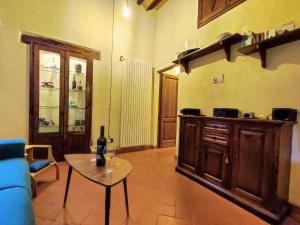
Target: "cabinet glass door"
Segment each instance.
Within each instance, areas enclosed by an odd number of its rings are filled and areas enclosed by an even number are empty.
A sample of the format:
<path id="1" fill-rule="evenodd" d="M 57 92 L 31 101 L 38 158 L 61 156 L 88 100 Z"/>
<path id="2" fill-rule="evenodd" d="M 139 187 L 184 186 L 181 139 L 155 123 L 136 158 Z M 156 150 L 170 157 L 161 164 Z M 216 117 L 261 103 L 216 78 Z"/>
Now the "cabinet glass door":
<path id="1" fill-rule="evenodd" d="M 60 94 L 60 54 L 42 50 L 39 50 L 39 106 L 38 133 L 48 133 L 59 132 L 59 116 Z"/>
<path id="2" fill-rule="evenodd" d="M 77 131 L 85 131 L 86 105 L 86 82 L 87 62 L 85 59 L 81 59 L 73 57 L 69 57 L 69 100 L 68 105 L 69 103 L 68 128 L 68 132 Z"/>

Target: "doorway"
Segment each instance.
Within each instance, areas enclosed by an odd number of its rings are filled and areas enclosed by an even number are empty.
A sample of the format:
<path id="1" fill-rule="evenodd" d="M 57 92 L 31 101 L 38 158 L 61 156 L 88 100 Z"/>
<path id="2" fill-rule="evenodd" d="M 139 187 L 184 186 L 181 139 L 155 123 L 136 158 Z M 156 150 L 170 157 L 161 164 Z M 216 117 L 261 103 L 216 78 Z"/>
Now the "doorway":
<path id="1" fill-rule="evenodd" d="M 178 77 L 175 75 L 174 68 L 165 72 L 160 72 L 160 85 L 159 110 L 158 133 L 158 145 L 160 148 L 169 147 L 176 147 L 177 114 L 177 109 L 178 87 Z"/>

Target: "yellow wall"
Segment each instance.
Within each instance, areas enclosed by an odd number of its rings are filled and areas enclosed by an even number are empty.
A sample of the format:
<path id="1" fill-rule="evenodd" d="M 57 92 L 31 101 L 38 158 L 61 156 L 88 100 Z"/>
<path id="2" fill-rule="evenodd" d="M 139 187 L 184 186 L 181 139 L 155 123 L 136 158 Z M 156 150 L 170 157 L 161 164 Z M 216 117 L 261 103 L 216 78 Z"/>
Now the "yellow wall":
<path id="1" fill-rule="evenodd" d="M 112 0 L 53 0 L 49 1 L 31 0 L 22 1 L 14 0 L 0 0 L 0 34 L 0 100 L 1 104 L 0 113 L 0 138 L 20 137 L 28 139 L 29 80 L 27 46 L 19 41 L 21 30 L 97 49 L 101 51 L 101 61 L 94 61 L 94 69 L 92 134 L 94 141 L 99 134 L 99 127 L 102 123 L 107 126 L 108 120 L 109 83 L 111 44 Z M 114 145 L 118 145 L 119 138 L 120 102 L 120 88 L 121 64 L 119 60 L 120 55 L 131 58 L 136 58 L 153 63 L 155 34 L 155 12 L 146 13 L 142 7 L 137 5 L 135 0 L 130 0 L 129 5 L 132 11 L 132 16 L 126 20 L 122 14 L 123 0 L 116 0 L 115 41 L 113 87 L 111 135 L 115 141 Z"/>
<path id="2" fill-rule="evenodd" d="M 300 109 L 300 41 L 269 50 L 267 54 L 267 69 L 262 69 L 257 55 L 244 56 L 237 53 L 238 44 L 233 46 L 233 62 L 227 62 L 222 51 L 214 53 L 191 63 L 192 71 L 190 75 L 181 74 L 179 80 L 179 109 L 185 107 L 199 107 L 205 115 L 211 115 L 213 107 L 238 107 L 242 112 L 252 111 L 262 114 L 270 114 L 273 107 L 291 107 Z M 183 5 L 182 0 L 169 0 L 157 13 L 156 47 L 155 56 L 156 67 L 160 69 L 169 65 L 176 57 L 176 53 L 182 48 L 185 41 L 192 40 L 198 41 L 201 48 L 215 41 L 217 36 L 223 32 L 240 33 L 250 30 L 257 32 L 279 27 L 283 24 L 294 20 L 300 26 L 300 8 L 299 1 L 293 0 L 268 0 L 264 1 L 258 0 L 249 0 L 230 11 L 201 28 L 197 29 L 197 0 L 185 0 Z M 300 205 L 300 137 L 298 125 L 294 130 L 292 156 L 292 166 L 290 188 L 290 202 Z M 225 83 L 217 85 L 212 84 L 212 77 L 217 74 L 225 74 Z"/>

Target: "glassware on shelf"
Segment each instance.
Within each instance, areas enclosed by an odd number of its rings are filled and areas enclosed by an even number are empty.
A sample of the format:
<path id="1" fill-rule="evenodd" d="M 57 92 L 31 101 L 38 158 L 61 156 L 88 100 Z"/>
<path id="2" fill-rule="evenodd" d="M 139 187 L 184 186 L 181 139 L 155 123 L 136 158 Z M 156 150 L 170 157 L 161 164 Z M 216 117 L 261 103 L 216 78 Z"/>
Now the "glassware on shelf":
<path id="1" fill-rule="evenodd" d="M 39 52 L 40 57 L 39 58 L 39 73 L 40 77 L 39 92 L 39 104 L 40 102 L 39 111 L 39 133 L 46 133 L 59 132 L 59 110 L 60 101 L 59 103 L 60 96 L 59 98 L 60 82 L 60 55 L 52 52 L 41 50 Z"/>
<path id="2" fill-rule="evenodd" d="M 85 131 L 85 113 L 86 109 L 85 105 L 86 91 L 86 78 L 85 73 L 86 75 L 87 60 L 73 57 L 70 57 L 69 66 L 70 67 L 69 74 L 69 104 L 68 119 L 69 117 L 68 125 L 69 123 L 68 130 L 71 131 Z"/>

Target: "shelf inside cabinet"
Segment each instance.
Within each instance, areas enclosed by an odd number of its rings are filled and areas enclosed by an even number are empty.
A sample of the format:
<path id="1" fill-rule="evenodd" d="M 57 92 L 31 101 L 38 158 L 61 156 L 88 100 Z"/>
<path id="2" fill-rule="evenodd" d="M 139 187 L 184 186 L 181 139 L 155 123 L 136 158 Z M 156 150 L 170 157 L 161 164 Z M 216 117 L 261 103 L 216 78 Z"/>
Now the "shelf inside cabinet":
<path id="1" fill-rule="evenodd" d="M 53 67 L 54 68 L 45 66 L 40 66 L 41 71 L 46 72 L 48 72 L 58 74 L 60 73 L 60 68 L 56 67 L 55 68 Z"/>
<path id="2" fill-rule="evenodd" d="M 69 107 L 69 109 L 76 110 L 85 110 L 87 108 L 81 107 Z"/>
<path id="3" fill-rule="evenodd" d="M 261 66 L 266 69 L 266 53 L 267 49 L 268 49 L 282 45 L 288 43 L 295 41 L 300 40 L 300 28 L 299 28 L 292 31 L 285 32 L 284 34 L 278 35 L 276 36 L 251 45 L 243 47 L 241 47 L 238 51 L 246 55 L 248 55 L 257 52 L 260 54 L 261 60 Z"/>
<path id="4" fill-rule="evenodd" d="M 55 109 L 59 109 L 59 107 L 57 106 L 46 106 L 40 105 L 40 108 L 44 108 Z"/>
<path id="5" fill-rule="evenodd" d="M 39 133 L 58 133 L 59 131 L 59 126 L 53 125 L 40 125 L 38 126 L 39 128 Z"/>
<path id="6" fill-rule="evenodd" d="M 86 76 L 86 73 L 78 73 L 74 71 L 69 71 L 69 73 L 75 76 Z"/>
<path id="7" fill-rule="evenodd" d="M 232 45 L 241 41 L 242 37 L 240 34 L 236 33 L 220 41 L 218 41 L 204 48 L 195 51 L 180 58 L 173 61 L 172 60 L 173 63 L 182 65 L 184 68 L 186 73 L 189 73 L 189 62 L 195 59 L 199 58 L 217 51 L 223 49 L 226 55 L 226 60 L 229 61 L 231 60 L 231 45 Z"/>
<path id="8" fill-rule="evenodd" d="M 57 91 L 60 89 L 58 88 L 52 88 L 40 87 L 40 90 L 47 91 Z"/>
<path id="9" fill-rule="evenodd" d="M 69 92 L 74 92 L 85 93 L 86 90 L 72 89 L 70 89 Z"/>
<path id="10" fill-rule="evenodd" d="M 84 131 L 85 129 L 85 125 L 78 125 L 70 124 L 68 125 L 69 129 L 68 127 L 69 132 L 80 131 Z"/>

